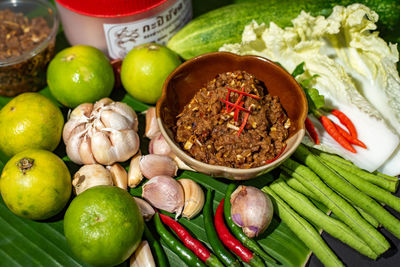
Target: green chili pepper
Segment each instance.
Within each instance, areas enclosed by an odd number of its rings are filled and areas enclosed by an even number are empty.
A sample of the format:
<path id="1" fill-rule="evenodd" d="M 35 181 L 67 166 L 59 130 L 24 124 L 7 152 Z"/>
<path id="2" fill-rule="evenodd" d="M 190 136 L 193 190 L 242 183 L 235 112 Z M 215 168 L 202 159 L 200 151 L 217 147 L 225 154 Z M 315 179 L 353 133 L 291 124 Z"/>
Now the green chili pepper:
<path id="1" fill-rule="evenodd" d="M 146 240 L 147 240 L 152 251 L 158 267 L 168 267 L 168 263 L 167 258 L 163 249 L 160 244 L 154 237 L 147 225 L 146 223 L 144 226 L 144 235 Z"/>
<path id="2" fill-rule="evenodd" d="M 186 247 L 179 241 L 166 229 L 161 221 L 158 211 L 154 216 L 155 226 L 157 231 L 160 236 L 166 243 L 171 250 L 176 254 L 187 264 L 190 266 L 195 266 L 204 267 L 206 266 L 191 250 Z"/>
<path id="3" fill-rule="evenodd" d="M 266 261 L 272 263 L 277 263 L 277 261 L 267 254 L 259 245 L 255 240 L 250 238 L 246 236 L 241 228 L 234 223 L 231 216 L 231 205 L 230 201 L 231 195 L 236 188 L 236 184 L 230 184 L 227 189 L 225 194 L 224 209 L 224 216 L 228 227 L 235 237 L 246 247 L 260 256 Z"/>
<path id="4" fill-rule="evenodd" d="M 205 229 L 208 240 L 212 248 L 216 255 L 225 265 L 233 267 L 236 266 L 240 266 L 240 264 L 235 258 L 224 246 L 219 238 L 215 229 L 212 216 L 213 212 L 212 204 L 213 202 L 213 197 L 211 189 L 207 189 L 206 201 L 203 209 L 203 213 L 204 225 Z"/>

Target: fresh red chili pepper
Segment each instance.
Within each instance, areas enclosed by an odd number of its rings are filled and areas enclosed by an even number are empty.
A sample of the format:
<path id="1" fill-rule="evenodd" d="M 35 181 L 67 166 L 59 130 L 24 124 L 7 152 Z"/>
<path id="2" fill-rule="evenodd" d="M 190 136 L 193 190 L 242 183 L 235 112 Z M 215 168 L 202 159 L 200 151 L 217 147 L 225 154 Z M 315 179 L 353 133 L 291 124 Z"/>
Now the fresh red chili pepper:
<path id="1" fill-rule="evenodd" d="M 232 106 L 237 109 L 247 112 L 251 112 L 250 111 L 242 107 L 241 107 L 238 105 L 234 103 L 232 103 L 221 98 L 218 99 L 228 105 Z"/>
<path id="2" fill-rule="evenodd" d="M 222 199 L 216 211 L 215 218 L 215 226 L 219 237 L 225 246 L 241 258 L 244 262 L 249 263 L 250 261 L 253 257 L 253 253 L 248 249 L 241 244 L 229 231 L 224 222 L 223 207 L 224 199 Z"/>
<path id="3" fill-rule="evenodd" d="M 201 242 L 191 236 L 186 230 L 183 226 L 182 226 L 176 221 L 170 217 L 166 215 L 164 215 L 160 213 L 160 217 L 164 224 L 165 224 L 171 228 L 177 235 L 184 244 L 184 245 L 195 253 L 202 261 L 206 262 L 208 258 L 209 258 L 211 254 L 209 250 L 205 247 L 203 245 Z"/>
<path id="4" fill-rule="evenodd" d="M 349 134 L 349 133 L 340 126 L 338 124 L 334 123 L 333 123 L 340 134 L 350 143 L 361 147 L 367 149 L 366 145 L 363 142 Z"/>
<path id="5" fill-rule="evenodd" d="M 358 135 L 354 125 L 350 119 L 342 112 L 336 109 L 331 110 L 331 114 L 338 118 L 341 123 L 347 128 L 351 136 L 355 137 L 356 139 L 358 136 Z"/>
<path id="6" fill-rule="evenodd" d="M 238 131 L 237 136 L 239 136 L 244 129 L 245 125 L 246 127 L 247 121 L 248 120 L 251 110 L 251 106 L 250 106 L 247 111 L 249 112 L 244 115 L 243 121 Z"/>
<path id="7" fill-rule="evenodd" d="M 262 98 L 256 95 L 250 94 L 249 94 L 245 92 L 244 91 L 244 87 L 242 87 L 242 91 L 240 91 L 233 89 L 227 87 L 228 90 L 239 94 L 251 97 L 255 99 L 260 99 Z"/>
<path id="8" fill-rule="evenodd" d="M 331 120 L 327 117 L 323 115 L 322 115 L 318 117 L 323 126 L 330 136 L 336 140 L 342 147 L 352 152 L 352 153 L 356 153 L 356 151 L 348 141 L 340 134 Z"/>
<path id="9" fill-rule="evenodd" d="M 267 163 L 264 164 L 268 164 L 274 161 L 282 154 L 285 149 L 287 145 L 288 144 L 285 144 L 282 149 L 278 154 L 277 156 L 272 159 L 265 162 Z"/>
<path id="10" fill-rule="evenodd" d="M 307 117 L 306 116 L 305 125 L 306 129 L 309 134 L 313 140 L 315 144 L 320 144 L 320 142 L 318 134 L 316 131 L 314 126 L 311 120 Z"/>

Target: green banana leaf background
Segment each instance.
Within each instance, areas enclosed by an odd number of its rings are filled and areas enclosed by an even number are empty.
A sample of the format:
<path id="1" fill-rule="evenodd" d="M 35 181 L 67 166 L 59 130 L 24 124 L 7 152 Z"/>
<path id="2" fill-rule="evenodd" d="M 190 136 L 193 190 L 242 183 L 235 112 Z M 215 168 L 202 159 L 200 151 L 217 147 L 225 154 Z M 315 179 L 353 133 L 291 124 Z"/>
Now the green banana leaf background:
<path id="1" fill-rule="evenodd" d="M 14 215 L 0 199 L 0 266 L 86 266 L 83 262 L 74 257 L 67 244 L 63 234 L 63 215 L 65 211 L 53 218 L 41 222 L 24 219 Z M 275 216 L 266 233 L 265 232 L 258 240 L 261 246 L 276 259 L 280 262 L 280 266 L 303 266 L 307 261 L 311 253 L 309 249 L 304 245 L 284 223 L 280 222 Z M 178 177 L 192 179 L 199 183 L 204 189 L 209 188 L 215 190 L 214 206 L 215 210 L 219 202 L 224 196 L 228 181 L 210 177 L 202 174 L 183 170 Z M 123 89 L 114 91 L 111 98 L 129 104 L 139 115 L 139 133 L 141 137 L 141 149 L 146 153 L 149 140 L 144 137 L 144 112 L 148 106 L 134 99 L 129 95 L 124 95 Z M 191 220 L 182 218 L 178 220 L 196 237 L 209 246 L 203 224 L 203 217 L 200 215 Z M 78 170 L 79 166 L 69 161 L 65 153 L 65 147 L 61 142 L 55 153 L 64 159 L 69 168 L 72 175 Z M 267 174 L 256 179 L 245 182 L 245 184 L 261 187 L 274 179 L 273 175 Z M 164 248 L 171 266 L 186 266 L 168 247 L 163 244 Z M 140 196 L 142 187 L 131 189 L 131 195 Z M 0 155 L 0 170 L 8 160 L 4 155 Z M 0 107 L 4 106 L 10 99 L 2 97 L 0 101 Z M 52 98 L 47 88 L 39 92 Z M 68 113 L 67 108 L 62 108 L 64 115 Z M 152 220 L 148 223 L 152 228 Z"/>
<path id="2" fill-rule="evenodd" d="M 46 221 L 33 221 L 21 218 L 13 214 L 6 206 L 0 196 L 0 266 L 12 267 L 17 266 L 88 266 L 73 255 L 66 242 L 63 232 L 63 217 L 65 210 L 56 216 Z M 272 256 L 279 261 L 279 266 L 305 266 L 312 252 L 295 235 L 290 229 L 275 216 L 271 224 L 265 233 L 257 239 L 260 245 Z M 229 180 L 214 178 L 198 173 L 187 171 L 180 171 L 177 178 L 190 178 L 202 185 L 203 189 L 210 188 L 215 190 L 214 211 L 223 197 Z M 145 123 L 143 111 L 147 110 L 148 106 L 134 99 L 120 88 L 112 93 L 111 98 L 116 101 L 123 101 L 132 107 L 139 114 L 139 134 L 141 138 L 141 149 L 146 153 L 149 140 L 144 137 L 144 131 Z M 209 246 L 204 228 L 202 214 L 191 220 L 182 218 L 178 221 L 187 228 L 191 234 Z M 193 15 L 197 16 L 210 10 L 235 2 L 231 0 L 193 0 Z M 65 153 L 65 145 L 61 142 L 55 153 L 64 159 L 72 176 L 80 167 L 69 161 Z M 243 183 L 255 186 L 260 188 L 274 179 L 273 172 Z M 185 266 L 187 265 L 162 242 L 161 242 L 167 255 L 170 266 Z M 58 51 L 69 45 L 60 29 L 56 45 Z M 0 173 L 8 159 L 0 151 Z M 0 97 L 0 109 L 9 102 L 11 98 Z M 141 196 L 141 186 L 130 191 L 133 196 Z M 51 95 L 47 87 L 39 92 L 56 101 Z M 66 120 L 68 110 L 57 103 L 62 110 Z M 129 266 L 126 261 L 120 266 Z M 153 228 L 151 220 L 148 227 Z"/>

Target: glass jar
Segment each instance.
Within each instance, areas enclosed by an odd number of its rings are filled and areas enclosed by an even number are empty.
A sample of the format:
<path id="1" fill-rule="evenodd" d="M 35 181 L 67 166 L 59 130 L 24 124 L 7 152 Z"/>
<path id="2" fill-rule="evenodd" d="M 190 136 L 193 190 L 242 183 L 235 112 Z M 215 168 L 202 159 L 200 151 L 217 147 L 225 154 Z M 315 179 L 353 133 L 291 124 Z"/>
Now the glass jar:
<path id="1" fill-rule="evenodd" d="M 0 28 L 0 95 L 5 96 L 14 96 L 21 93 L 31 91 L 36 91 L 46 86 L 46 71 L 48 63 L 53 57 L 55 53 L 55 38 L 58 30 L 59 24 L 55 8 L 49 1 L 39 0 L 7 0 L 0 2 L 1 21 Z"/>
<path id="2" fill-rule="evenodd" d="M 139 1 L 125 0 L 115 0 L 111 1 L 107 0 L 56 0 L 57 5 L 66 36 L 71 45 L 76 45 L 81 44 L 93 46 L 101 50 L 112 59 L 124 58 L 131 49 L 139 44 L 153 42 L 164 44 L 181 28 L 192 19 L 192 7 L 191 0 L 143 0 Z"/>

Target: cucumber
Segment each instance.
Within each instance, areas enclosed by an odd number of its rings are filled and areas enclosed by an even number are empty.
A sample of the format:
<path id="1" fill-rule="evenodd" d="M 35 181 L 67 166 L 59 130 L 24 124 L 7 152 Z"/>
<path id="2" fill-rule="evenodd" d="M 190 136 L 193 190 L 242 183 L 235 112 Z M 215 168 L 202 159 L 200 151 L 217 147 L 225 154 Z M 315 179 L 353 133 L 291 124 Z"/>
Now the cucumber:
<path id="1" fill-rule="evenodd" d="M 394 41 L 398 40 L 400 33 L 400 0 L 340 0 L 336 1 L 330 0 L 305 0 L 301 1 L 285 0 L 261 0 L 253 1 L 249 0 L 238 3 L 219 8 L 204 14 L 194 19 L 184 27 L 174 36 L 170 40 L 167 45 L 171 49 L 177 53 L 184 59 L 189 59 L 204 53 L 217 51 L 223 44 L 240 42 L 244 26 L 254 20 L 259 23 L 263 22 L 267 24 L 272 21 L 281 27 L 291 26 L 291 20 L 298 16 L 303 9 L 314 16 L 321 15 L 326 16 L 330 15 L 332 10 L 333 6 L 338 5 L 346 6 L 352 3 L 358 2 L 366 5 L 377 12 L 380 16 L 378 28 L 382 33 L 387 33 L 390 38 L 385 39 L 388 41 Z"/>

